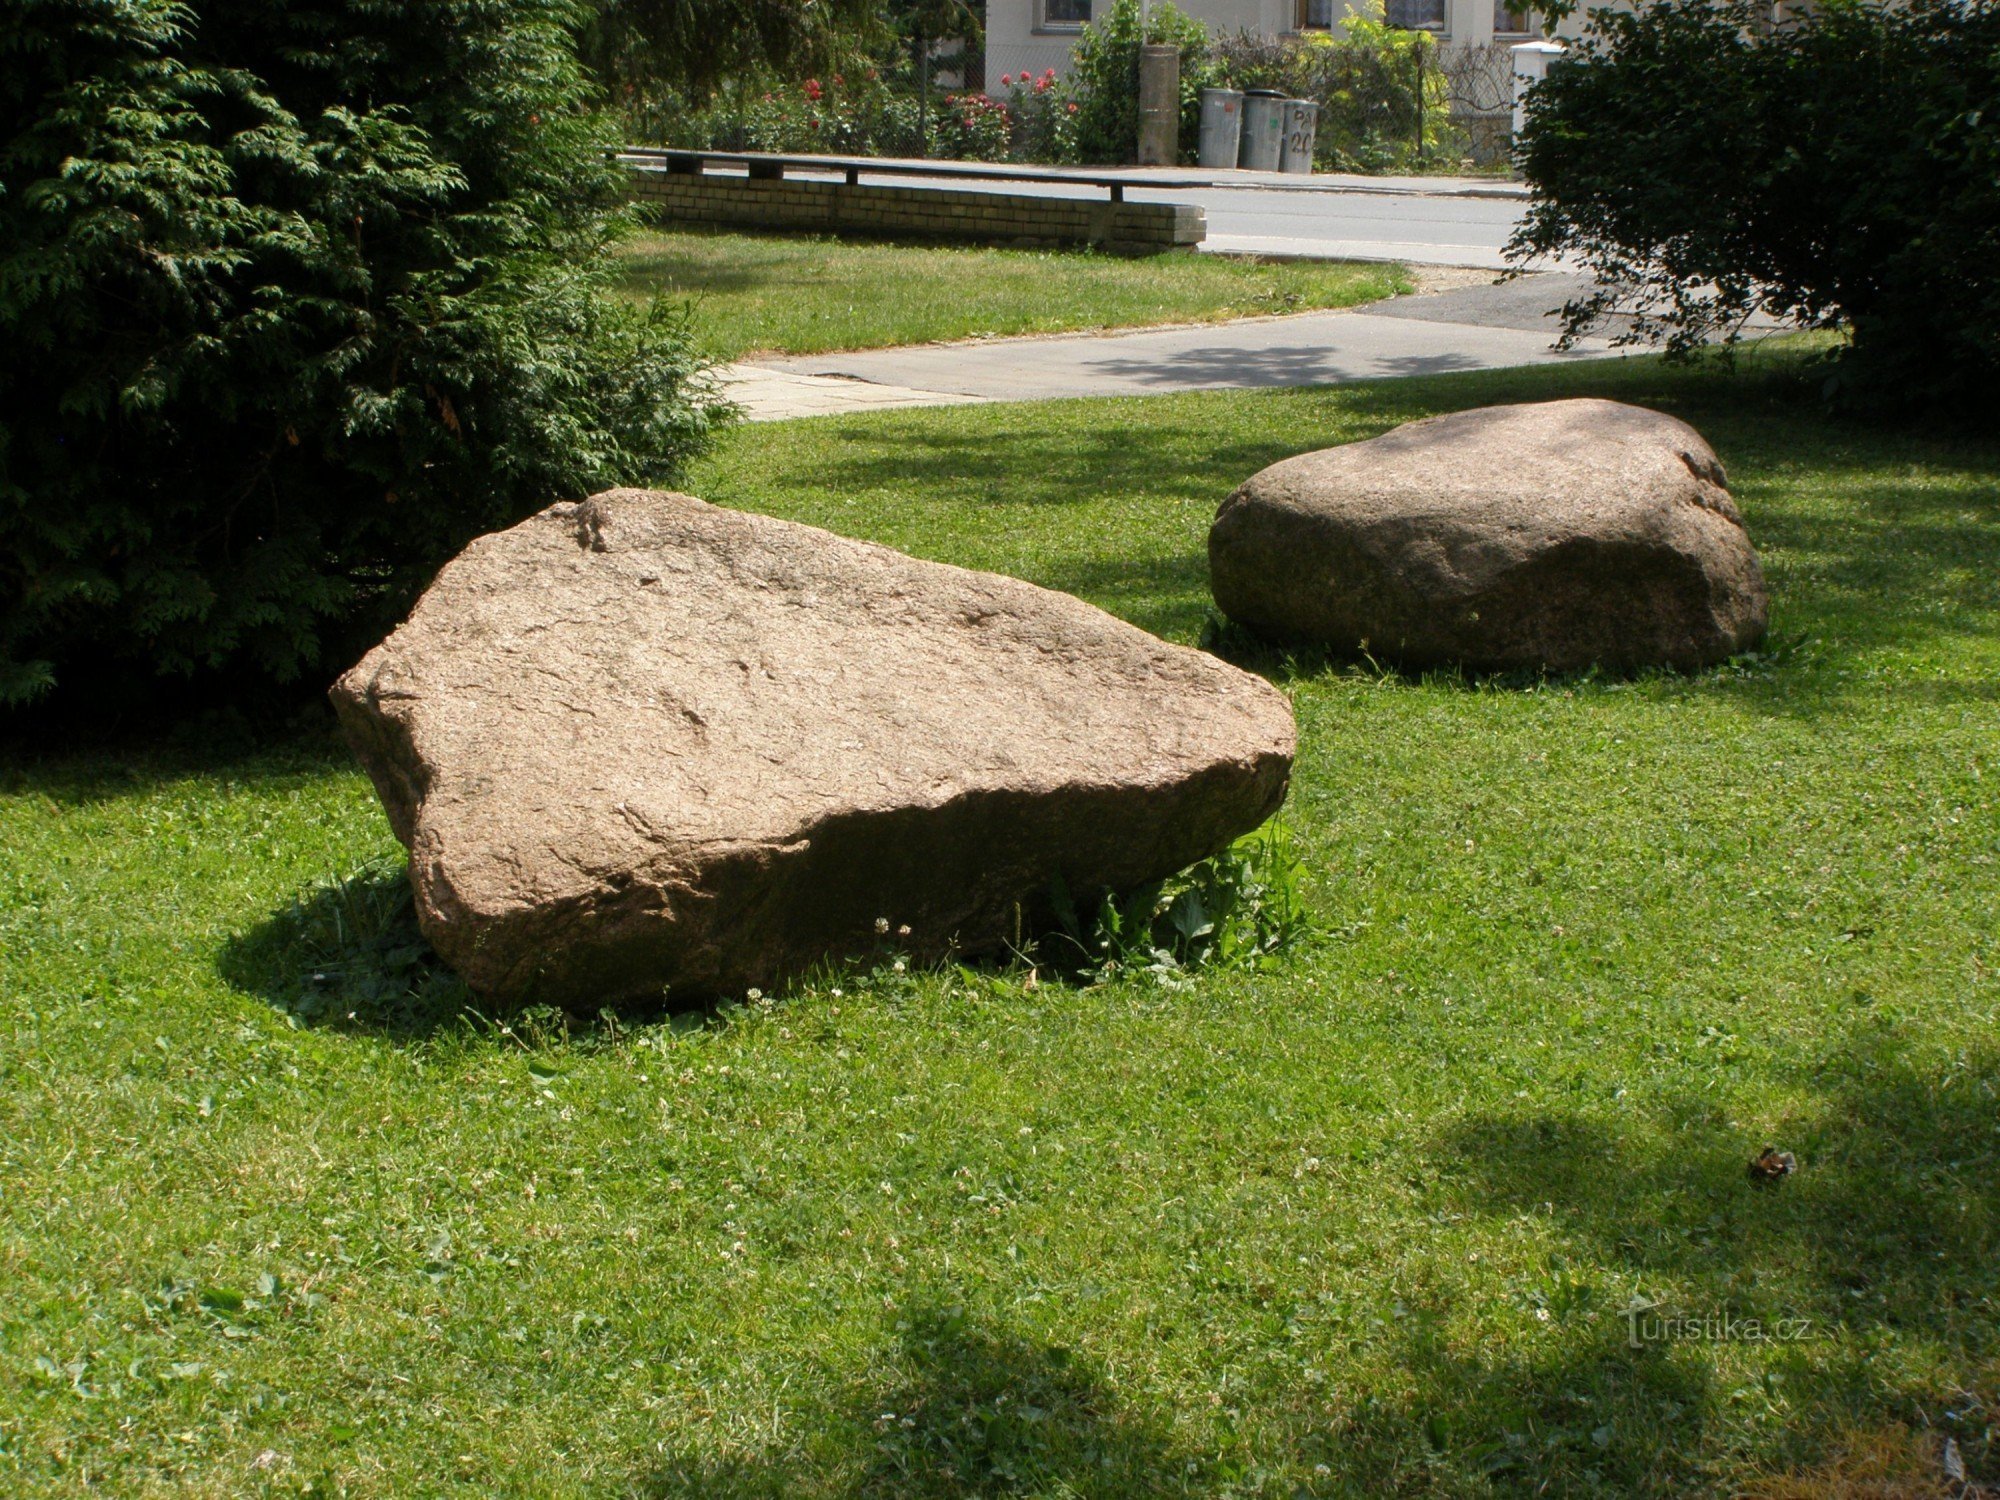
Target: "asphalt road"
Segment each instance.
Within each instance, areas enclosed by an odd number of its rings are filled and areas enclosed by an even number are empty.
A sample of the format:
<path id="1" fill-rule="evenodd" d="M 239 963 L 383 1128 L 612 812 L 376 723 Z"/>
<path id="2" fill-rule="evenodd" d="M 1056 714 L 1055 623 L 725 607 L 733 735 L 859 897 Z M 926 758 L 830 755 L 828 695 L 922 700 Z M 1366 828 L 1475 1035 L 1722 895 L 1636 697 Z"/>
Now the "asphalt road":
<path id="1" fill-rule="evenodd" d="M 1208 216 L 1208 238 L 1201 248 L 1206 252 L 1393 261 L 1498 270 L 1507 267 L 1501 252 L 1525 208 L 1525 199 L 1494 186 L 1451 180 L 1400 179 L 1405 190 L 1386 191 L 1379 185 L 1345 187 L 1318 178 L 1298 186 L 1244 185 L 1155 188 L 1135 172 L 1126 191 L 1127 200 L 1201 204 Z M 1062 183 L 996 182 L 995 188 L 1012 193 L 1103 200 L 1104 189 Z M 908 186 L 908 178 L 863 174 L 862 182 Z"/>
<path id="2" fill-rule="evenodd" d="M 1158 193 L 1158 201 L 1199 202 L 1208 214 L 1208 237 L 1202 248 L 1208 252 L 1383 260 L 1495 269 L 1506 267 L 1502 251 L 1525 206 L 1519 199 L 1311 189 L 1254 189 L 1208 188 Z M 1153 196 L 1148 190 L 1127 193 L 1140 201 Z"/>

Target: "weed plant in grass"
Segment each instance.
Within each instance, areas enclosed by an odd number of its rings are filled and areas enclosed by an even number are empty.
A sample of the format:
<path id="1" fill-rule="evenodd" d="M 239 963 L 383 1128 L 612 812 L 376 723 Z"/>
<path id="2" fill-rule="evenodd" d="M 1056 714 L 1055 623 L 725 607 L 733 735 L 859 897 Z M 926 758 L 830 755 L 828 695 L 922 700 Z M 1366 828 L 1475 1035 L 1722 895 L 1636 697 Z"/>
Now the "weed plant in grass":
<path id="1" fill-rule="evenodd" d="M 987 336 L 1050 333 L 1286 313 L 1355 305 L 1409 291 L 1413 283 L 1399 266 L 1351 263 L 1271 263 L 1183 253 L 1131 259 L 1086 251 L 1025 251 L 687 231 L 644 235 L 627 246 L 627 294 L 693 301 L 696 330 L 709 353 L 724 360 L 758 352 L 811 353 Z"/>
<path id="2" fill-rule="evenodd" d="M 9 761 L 0 799 L 0 1493 L 767 1496 L 1824 1493 L 1873 1474 L 1931 1493 L 1946 1438 L 1975 1480 L 1993 1480 L 2000 1383 L 2000 1094 L 1995 695 L 2000 663 L 2000 448 L 1825 424 L 1777 385 L 1632 361 L 1344 388 L 928 411 L 746 428 L 698 476 L 706 495 L 1067 589 L 1189 644 L 1204 628 L 1203 535 L 1220 496 L 1271 459 L 1472 403 L 1591 393 L 1649 402 L 1690 418 L 1721 451 L 1772 582 L 1775 649 L 1695 677 L 1481 682 L 1247 653 L 1293 696 L 1302 742 L 1287 819 L 1314 936 L 1258 969 L 1210 971 L 1175 989 L 1140 971 L 1087 989 L 1015 972 L 867 970 L 695 1017 L 475 1016 L 398 929 L 397 851 L 367 785 L 323 729 L 248 754 L 112 752 Z M 1759 1186 L 1745 1167 L 1768 1144 L 1796 1155 L 1794 1175 Z M 363 1004 L 327 977 L 343 962 L 381 981 Z"/>

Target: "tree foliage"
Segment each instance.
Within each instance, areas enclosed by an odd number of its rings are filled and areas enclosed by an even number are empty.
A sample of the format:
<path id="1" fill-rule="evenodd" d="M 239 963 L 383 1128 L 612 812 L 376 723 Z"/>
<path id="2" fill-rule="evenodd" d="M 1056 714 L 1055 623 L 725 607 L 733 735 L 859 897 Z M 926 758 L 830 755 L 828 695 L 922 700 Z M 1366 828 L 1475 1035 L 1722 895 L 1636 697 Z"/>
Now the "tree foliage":
<path id="1" fill-rule="evenodd" d="M 396 615 L 437 564 L 474 535 L 606 482 L 665 479 L 701 440 L 713 414 L 678 328 L 622 310 L 603 296 L 620 183 L 600 148 L 573 46 L 568 0 L 203 0 L 198 11 L 169 0 L 14 0 L 0 48 L 0 470 L 0 703 L 20 703 L 88 665 L 178 673 L 247 666 L 276 679 L 325 669 Z"/>
<path id="2" fill-rule="evenodd" d="M 1842 397 L 1873 403 L 1922 402 L 1990 413 L 2000 394 L 2000 9 L 1990 0 L 1830 0 L 1801 18 L 1773 27 L 1768 6 L 1748 0 L 1658 0 L 1631 12 L 1594 11 L 1591 38 L 1536 88 L 1519 155 L 1534 197 L 1513 249 L 1522 256 L 1572 256 L 1595 271 L 1605 286 L 1565 309 L 1572 333 L 1592 327 L 1613 305 L 1638 303 L 1636 338 L 1663 341 L 1676 353 L 1734 333 L 1753 312 L 1852 334 L 1829 388 Z"/>
<path id="3" fill-rule="evenodd" d="M 726 78 L 801 76 L 808 71 L 828 71 L 851 53 L 859 41 L 882 41 L 888 32 L 878 0 L 588 0 L 583 45 L 585 59 L 602 79 L 641 86 L 665 86 L 704 95 Z"/>

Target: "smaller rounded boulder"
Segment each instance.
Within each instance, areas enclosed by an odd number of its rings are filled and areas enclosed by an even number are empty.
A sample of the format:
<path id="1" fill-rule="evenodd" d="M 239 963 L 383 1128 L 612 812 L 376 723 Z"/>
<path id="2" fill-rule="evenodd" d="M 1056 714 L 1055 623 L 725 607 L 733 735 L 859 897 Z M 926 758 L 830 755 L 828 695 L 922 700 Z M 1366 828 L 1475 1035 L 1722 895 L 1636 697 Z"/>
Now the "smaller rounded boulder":
<path id="1" fill-rule="evenodd" d="M 1264 469 L 1224 500 L 1209 536 L 1212 591 L 1227 617 L 1260 633 L 1418 666 L 1459 665 L 1479 671 L 1699 668 L 1755 646 L 1766 630 L 1768 605 L 1762 572 L 1714 451 L 1691 426 L 1662 413 L 1609 400 L 1581 399 L 1476 409 L 1412 422 L 1373 439 L 1293 457 Z"/>

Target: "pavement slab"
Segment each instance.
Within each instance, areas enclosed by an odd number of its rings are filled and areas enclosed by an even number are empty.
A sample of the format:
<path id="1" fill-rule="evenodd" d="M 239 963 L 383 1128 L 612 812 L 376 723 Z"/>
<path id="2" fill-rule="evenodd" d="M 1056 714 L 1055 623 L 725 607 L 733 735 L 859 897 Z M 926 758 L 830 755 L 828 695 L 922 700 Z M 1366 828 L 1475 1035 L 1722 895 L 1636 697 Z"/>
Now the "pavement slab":
<path id="1" fill-rule="evenodd" d="M 854 376 L 812 373 L 747 361 L 727 366 L 719 373 L 722 391 L 750 421 L 779 420 L 906 407 L 975 404 L 985 398 L 937 390 L 914 389 Z"/>
<path id="2" fill-rule="evenodd" d="M 1416 320 L 1358 310 L 1111 335 L 999 340 L 807 357 L 763 366 L 797 374 L 876 383 L 887 387 L 993 400 L 1020 400 L 1161 394 L 1178 391 L 1306 386 L 1542 363 L 1609 352 L 1595 341 L 1569 353 L 1556 353 L 1542 332 Z"/>
<path id="3" fill-rule="evenodd" d="M 754 420 L 909 406 L 1305 386 L 1568 361 L 1616 354 L 1608 339 L 1585 339 L 1566 352 L 1552 347 L 1559 330 L 1553 312 L 1574 290 L 1573 278 L 1549 275 L 1495 285 L 1464 285 L 1352 309 L 1111 333 L 983 340 L 759 360 L 731 367 L 732 392 Z"/>

